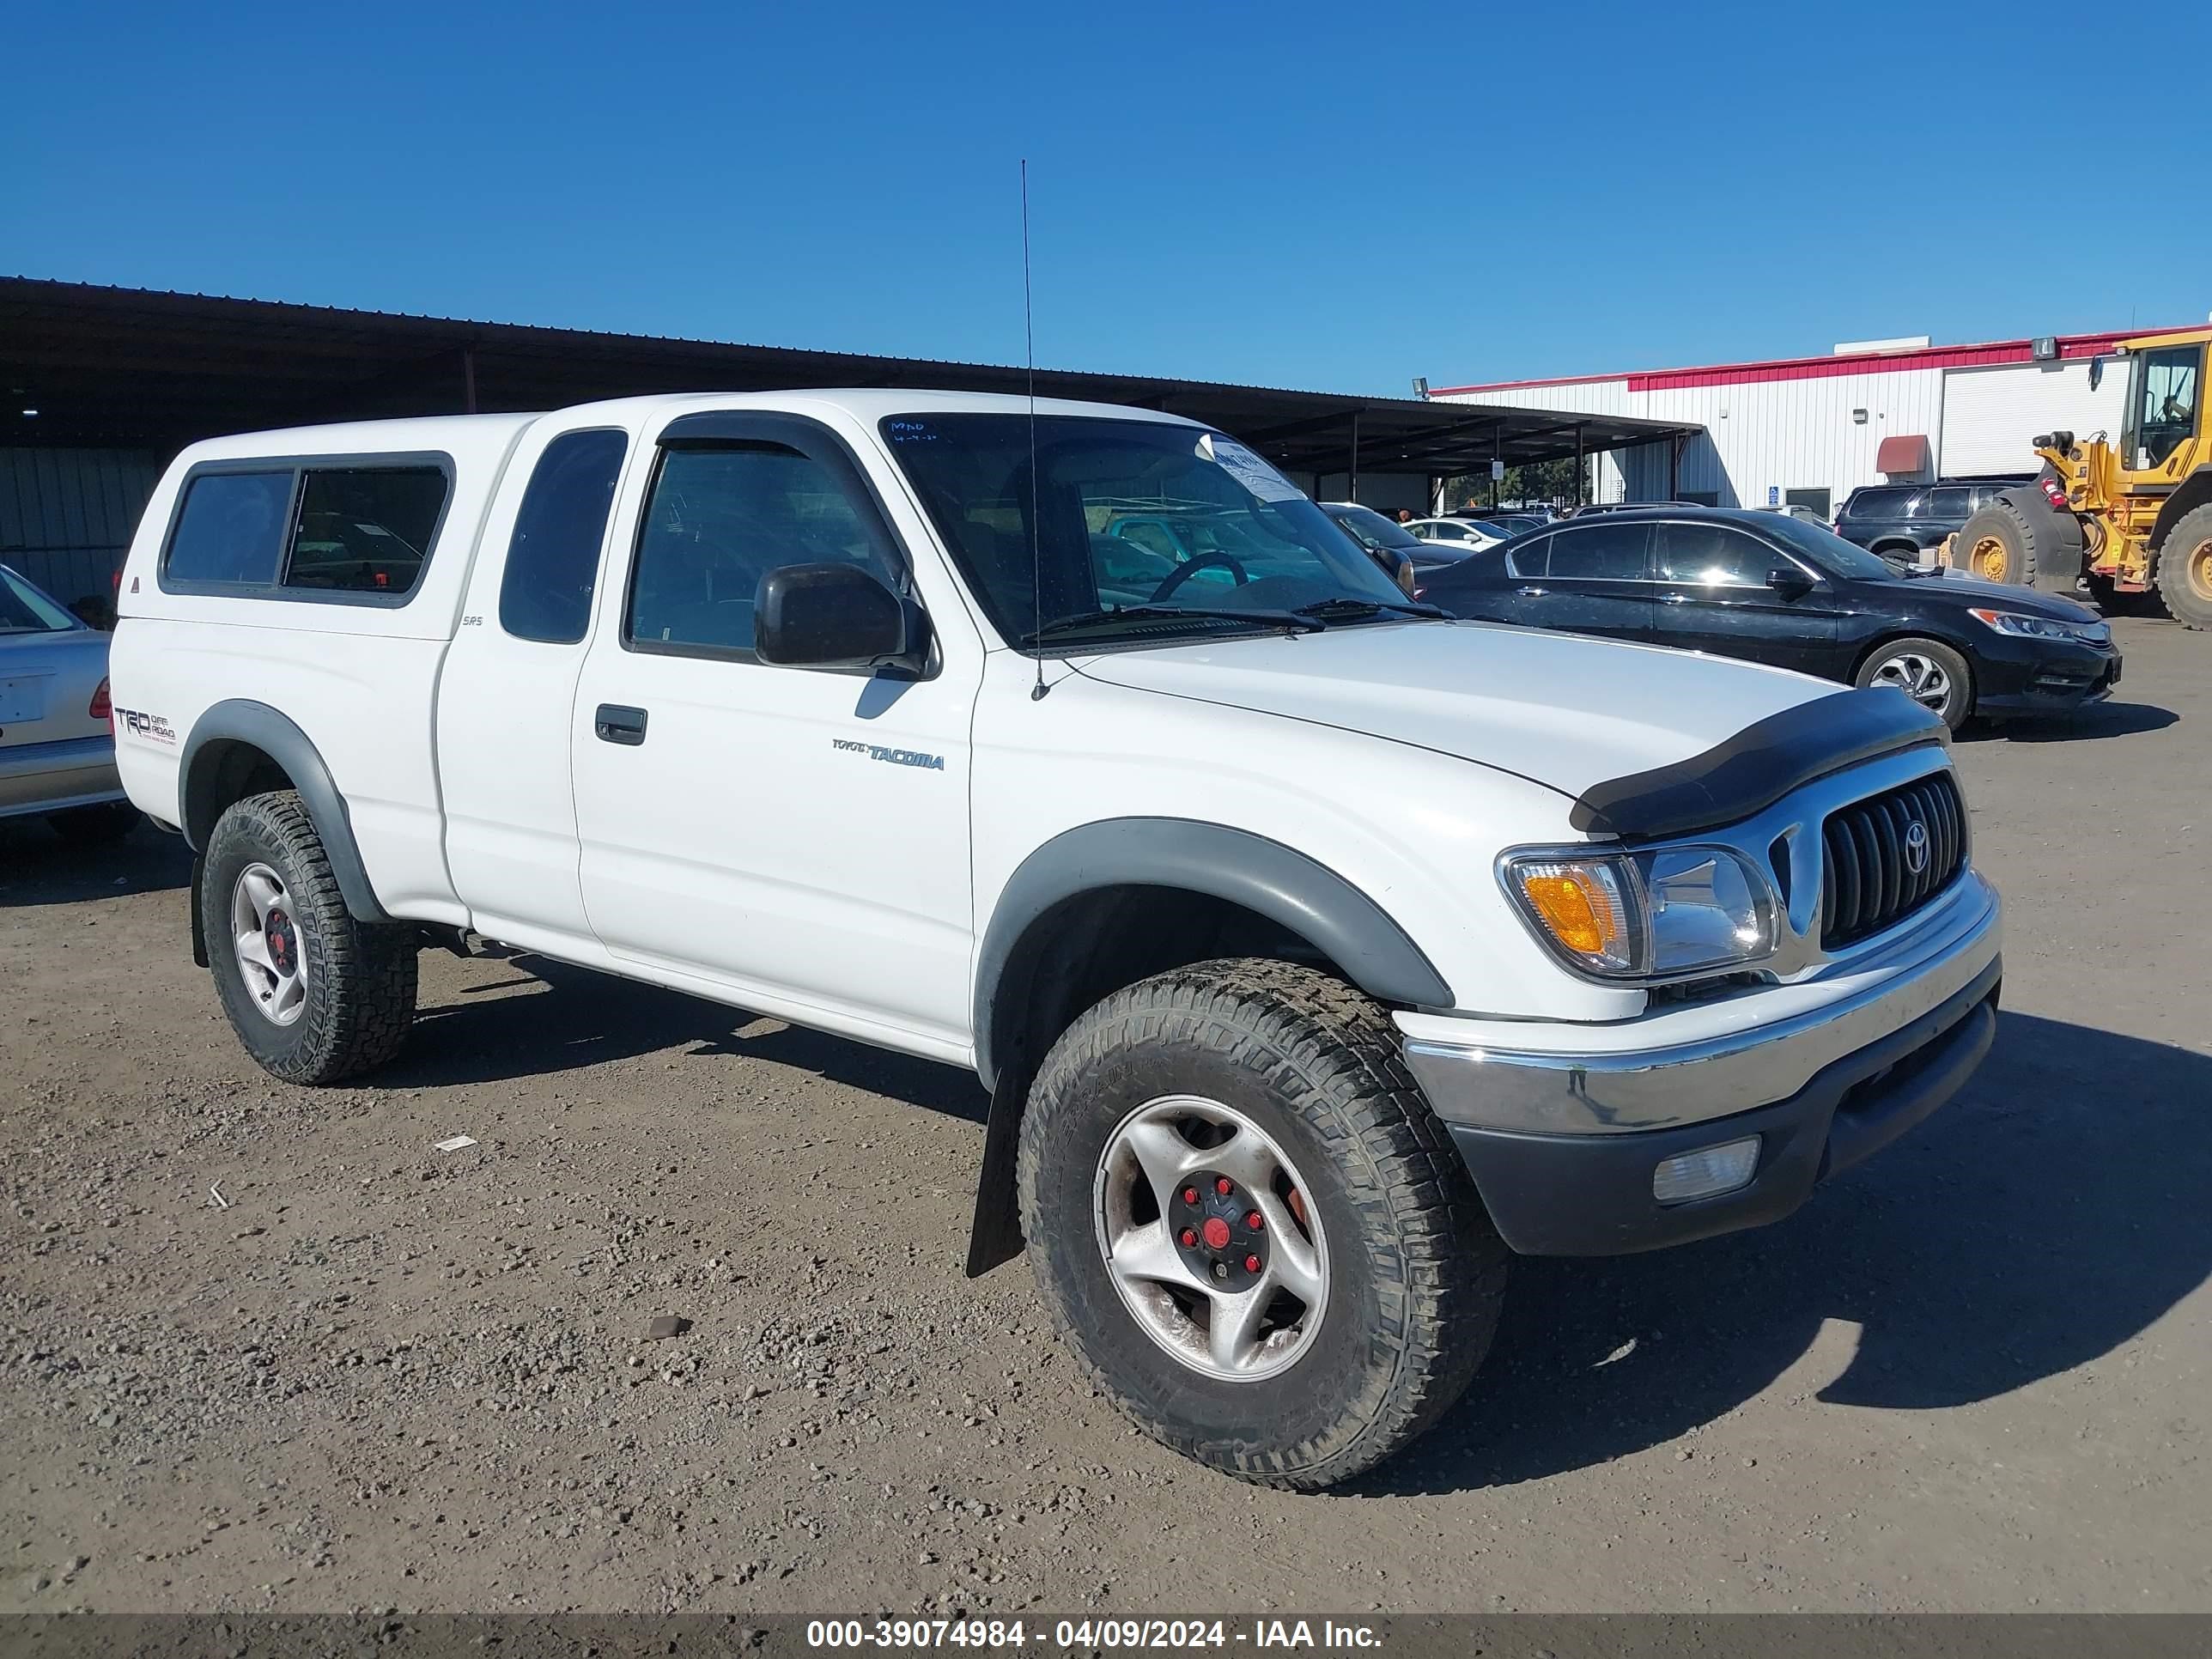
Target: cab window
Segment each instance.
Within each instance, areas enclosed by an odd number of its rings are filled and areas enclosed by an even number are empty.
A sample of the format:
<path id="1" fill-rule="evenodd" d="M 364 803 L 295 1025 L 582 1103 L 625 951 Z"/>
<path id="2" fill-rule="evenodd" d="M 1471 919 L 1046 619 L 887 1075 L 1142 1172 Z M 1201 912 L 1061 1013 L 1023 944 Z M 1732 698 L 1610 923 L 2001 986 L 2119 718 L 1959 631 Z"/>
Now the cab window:
<path id="1" fill-rule="evenodd" d="M 2148 351 L 2140 356 L 2139 395 L 2131 411 L 2136 432 L 2134 471 L 2160 467 L 2194 431 L 2199 396 L 2199 371 L 2202 347 L 2192 344 Z"/>
<path id="2" fill-rule="evenodd" d="M 789 447 L 770 441 L 734 441 L 665 450 L 641 531 L 633 573 L 625 641 L 639 651 L 753 659 L 756 598 L 761 578 L 769 570 L 793 564 L 837 562 L 865 566 L 890 585 L 898 574 L 883 568 L 874 538 L 836 478 L 818 461 Z"/>
<path id="3" fill-rule="evenodd" d="M 501 577 L 499 614 L 501 629 L 515 638 L 550 643 L 576 643 L 587 630 L 606 524 L 628 442 L 619 430 L 595 429 L 562 434 L 548 443 L 532 472 L 515 521 Z"/>

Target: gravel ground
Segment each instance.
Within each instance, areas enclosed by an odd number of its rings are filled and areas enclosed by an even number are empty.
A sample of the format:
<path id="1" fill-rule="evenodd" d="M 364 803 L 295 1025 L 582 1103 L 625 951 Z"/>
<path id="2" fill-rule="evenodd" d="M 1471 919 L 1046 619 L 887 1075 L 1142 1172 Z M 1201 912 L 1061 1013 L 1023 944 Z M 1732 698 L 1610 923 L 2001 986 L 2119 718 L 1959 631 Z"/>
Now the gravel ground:
<path id="1" fill-rule="evenodd" d="M 969 1283 L 958 1270 L 984 1103 L 972 1078 L 537 960 L 425 958 L 421 1017 L 408 1053 L 370 1086 L 312 1092 L 276 1085 L 246 1061 L 189 953 L 180 846 L 149 830 L 100 854 L 64 849 L 40 825 L 0 825 L 0 1148 L 9 1205 L 0 1282 L 0 1610 L 1076 1611 L 2211 1609 L 2212 998 L 2205 851 L 2212 816 L 2212 639 L 2134 620 L 2124 696 L 2069 731 L 1977 734 L 1960 746 L 1983 860 L 2009 896 L 2007 1008 L 1996 1054 L 1960 1102 L 1778 1227 L 1640 1259 L 1519 1264 L 1498 1347 L 1462 1407 L 1415 1450 L 1345 1495 L 1260 1492 L 1203 1472 L 1133 1435 L 1054 1346 L 1020 1267 Z M 675 1339 L 647 1339 L 659 1316 L 691 1322 Z"/>

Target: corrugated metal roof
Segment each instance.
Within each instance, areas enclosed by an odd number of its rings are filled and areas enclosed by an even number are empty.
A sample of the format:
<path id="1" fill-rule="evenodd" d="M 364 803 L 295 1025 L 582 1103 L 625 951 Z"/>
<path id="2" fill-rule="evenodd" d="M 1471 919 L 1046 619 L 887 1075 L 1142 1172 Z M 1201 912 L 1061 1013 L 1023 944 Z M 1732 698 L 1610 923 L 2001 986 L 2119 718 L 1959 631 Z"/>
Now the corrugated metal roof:
<path id="1" fill-rule="evenodd" d="M 168 448 L 220 433 L 390 416 L 539 410 L 631 393 L 870 386 L 1020 393 L 1031 380 L 1024 368 L 602 332 L 17 278 L 0 278 L 0 384 L 22 386 L 41 411 L 34 422 L 0 406 L 0 442 Z M 1623 416 L 1576 421 L 1544 410 L 1483 407 L 1157 377 L 1037 369 L 1037 393 L 1171 410 L 1232 433 L 1289 471 L 1373 472 L 1449 473 L 1574 453 L 1619 445 L 1664 440 L 1685 428 Z"/>

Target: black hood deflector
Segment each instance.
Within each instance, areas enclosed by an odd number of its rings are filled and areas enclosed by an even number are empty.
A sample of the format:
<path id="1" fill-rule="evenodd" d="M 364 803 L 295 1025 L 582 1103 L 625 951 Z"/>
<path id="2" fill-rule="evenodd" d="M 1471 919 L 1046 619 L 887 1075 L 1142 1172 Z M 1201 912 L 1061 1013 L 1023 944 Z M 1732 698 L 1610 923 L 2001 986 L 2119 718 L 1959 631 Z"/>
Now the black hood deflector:
<path id="1" fill-rule="evenodd" d="M 1669 837 L 1741 822 L 1808 783 L 1881 756 L 1948 741 L 1948 730 L 1942 718 L 1896 689 L 1873 688 L 1840 691 L 1760 720 L 1711 750 L 1671 764 L 1593 785 L 1577 799 L 1570 817 L 1575 829 L 1633 842 Z"/>

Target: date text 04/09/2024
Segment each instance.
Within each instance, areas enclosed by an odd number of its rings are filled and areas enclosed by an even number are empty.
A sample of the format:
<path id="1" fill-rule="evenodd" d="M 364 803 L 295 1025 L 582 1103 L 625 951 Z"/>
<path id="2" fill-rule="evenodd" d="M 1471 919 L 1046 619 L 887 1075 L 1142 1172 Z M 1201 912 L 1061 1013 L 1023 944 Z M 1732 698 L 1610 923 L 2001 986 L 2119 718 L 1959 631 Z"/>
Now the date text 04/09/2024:
<path id="1" fill-rule="evenodd" d="M 1382 1645 L 1381 1633 L 1368 1625 L 1300 1620 L 1257 1620 L 1241 1628 L 1224 1620 L 1087 1619 L 1049 1621 L 962 1620 L 816 1620 L 808 1623 L 805 1638 L 810 1648 L 918 1649 L 947 1647 L 988 1650 L 1042 1647 L 1048 1649 L 1164 1650 L 1226 1648 L 1233 1644 L 1261 1649 L 1367 1649 Z"/>

